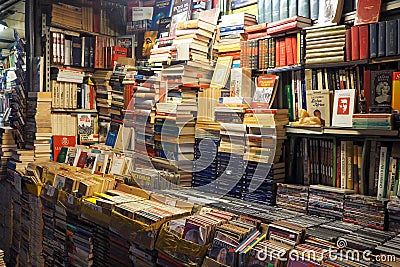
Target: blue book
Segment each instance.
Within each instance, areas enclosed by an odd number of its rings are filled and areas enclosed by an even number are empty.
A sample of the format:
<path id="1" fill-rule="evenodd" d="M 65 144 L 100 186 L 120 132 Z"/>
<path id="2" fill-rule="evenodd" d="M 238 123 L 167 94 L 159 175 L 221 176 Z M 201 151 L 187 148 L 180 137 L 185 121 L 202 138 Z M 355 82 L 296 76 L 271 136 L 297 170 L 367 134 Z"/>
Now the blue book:
<path id="1" fill-rule="evenodd" d="M 386 55 L 386 22 L 384 21 L 382 21 L 378 23 L 378 57 L 381 57 Z"/>
<path id="2" fill-rule="evenodd" d="M 280 20 L 280 0 L 272 0 L 272 21 L 276 21 Z"/>
<path id="3" fill-rule="evenodd" d="M 371 23 L 373 24 L 369 24 L 369 38 L 370 58 L 374 58 L 378 56 L 378 43 L 377 39 L 378 35 L 378 24 L 376 23 Z"/>
<path id="4" fill-rule="evenodd" d="M 289 13 L 288 0 L 280 0 L 279 15 L 280 20 L 281 20 L 285 19 L 289 17 Z"/>
<path id="5" fill-rule="evenodd" d="M 397 30 L 398 25 L 397 24 L 397 20 L 389 20 L 391 21 L 386 21 L 386 56 L 393 56 L 397 54 L 398 47 L 397 46 L 397 41 L 398 35 L 397 37 L 398 28 Z"/>
<path id="6" fill-rule="evenodd" d="M 288 4 L 289 6 L 288 17 L 292 17 L 297 16 L 297 2 L 299 1 L 295 0 L 289 0 L 289 4 Z"/>
<path id="7" fill-rule="evenodd" d="M 244 25 L 242 24 L 240 25 L 236 25 L 232 26 L 222 27 L 220 29 L 220 33 L 228 32 L 231 31 L 244 30 Z"/>
<path id="8" fill-rule="evenodd" d="M 310 18 L 313 20 L 317 20 L 319 15 L 319 0 L 311 0 L 309 1 L 310 9 Z"/>
<path id="9" fill-rule="evenodd" d="M 302 0 L 298 2 L 298 16 L 307 17 L 305 18 L 310 18 L 310 0 Z"/>
<path id="10" fill-rule="evenodd" d="M 150 26 L 150 30 L 158 30 L 159 28 L 160 21 L 161 19 L 171 17 L 172 7 L 172 0 L 156 0 L 155 6 L 154 6 L 153 10 L 153 14 Z"/>
<path id="11" fill-rule="evenodd" d="M 259 24 L 267 22 L 266 21 L 265 3 L 268 0 L 258 0 L 258 4 L 257 2 L 258 8 L 258 22 Z"/>
<path id="12" fill-rule="evenodd" d="M 272 0 L 264 0 L 264 6 L 265 4 L 264 10 L 264 14 L 265 18 L 264 22 L 268 22 L 267 23 L 274 21 L 272 19 Z"/>

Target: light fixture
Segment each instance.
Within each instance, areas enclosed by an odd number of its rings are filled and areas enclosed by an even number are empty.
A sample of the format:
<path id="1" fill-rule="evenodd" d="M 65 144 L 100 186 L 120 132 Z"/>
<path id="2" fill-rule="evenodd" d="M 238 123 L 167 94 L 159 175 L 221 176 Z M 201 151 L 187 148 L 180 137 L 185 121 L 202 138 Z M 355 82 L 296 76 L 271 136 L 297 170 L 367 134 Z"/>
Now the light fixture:
<path id="1" fill-rule="evenodd" d="M 0 20 L 0 32 L 1 32 L 8 28 L 8 27 L 7 23 L 3 20 Z"/>

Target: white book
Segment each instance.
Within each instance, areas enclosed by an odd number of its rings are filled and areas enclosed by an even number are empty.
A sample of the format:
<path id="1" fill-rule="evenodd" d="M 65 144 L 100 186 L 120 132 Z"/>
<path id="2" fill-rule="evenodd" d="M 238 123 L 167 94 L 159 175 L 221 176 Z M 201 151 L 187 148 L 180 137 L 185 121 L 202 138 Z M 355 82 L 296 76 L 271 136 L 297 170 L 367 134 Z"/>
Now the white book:
<path id="1" fill-rule="evenodd" d="M 378 182 L 378 187 L 377 198 L 380 199 L 385 198 L 386 196 L 386 191 L 387 177 L 386 173 L 387 165 L 387 147 L 383 147 L 382 145 L 380 152 L 379 151 L 380 158 L 379 163 Z"/>
<path id="2" fill-rule="evenodd" d="M 355 96 L 355 89 L 346 89 L 344 90 L 335 90 L 334 101 L 332 121 L 332 126 L 341 127 L 352 127 L 352 116 L 354 112 Z"/>

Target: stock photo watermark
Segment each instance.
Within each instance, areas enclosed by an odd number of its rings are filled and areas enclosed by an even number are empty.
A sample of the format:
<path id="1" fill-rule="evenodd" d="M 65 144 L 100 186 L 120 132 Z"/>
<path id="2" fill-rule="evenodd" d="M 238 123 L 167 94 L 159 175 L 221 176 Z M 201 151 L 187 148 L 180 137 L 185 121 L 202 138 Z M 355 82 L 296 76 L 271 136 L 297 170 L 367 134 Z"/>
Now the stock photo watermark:
<path id="1" fill-rule="evenodd" d="M 339 238 L 336 243 L 336 248 L 332 248 L 319 250 L 291 250 L 288 252 L 283 249 L 272 249 L 265 246 L 263 250 L 258 251 L 256 256 L 259 261 L 263 262 L 267 261 L 272 262 L 276 260 L 281 261 L 310 261 L 314 262 L 333 261 L 374 262 L 396 262 L 396 256 L 383 254 L 379 255 L 374 255 L 371 250 L 366 250 L 362 251 L 354 249 L 347 248 L 347 239 Z"/>

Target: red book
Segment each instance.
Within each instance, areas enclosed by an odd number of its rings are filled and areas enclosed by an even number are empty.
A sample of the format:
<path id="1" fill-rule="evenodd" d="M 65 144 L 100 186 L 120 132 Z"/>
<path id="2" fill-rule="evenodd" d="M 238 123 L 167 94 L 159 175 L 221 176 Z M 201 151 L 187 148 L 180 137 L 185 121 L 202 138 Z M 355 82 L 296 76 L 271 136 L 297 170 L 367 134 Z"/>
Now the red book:
<path id="1" fill-rule="evenodd" d="M 293 50 L 292 46 L 291 37 L 285 37 L 285 42 L 286 60 L 286 65 L 293 65 L 294 63 Z"/>
<path id="2" fill-rule="evenodd" d="M 278 26 L 287 24 L 295 22 L 298 22 L 307 23 L 311 25 L 311 20 L 307 18 L 303 17 L 298 17 L 296 16 L 292 17 L 277 21 L 266 24 L 268 29 L 273 28 Z"/>
<path id="3" fill-rule="evenodd" d="M 285 39 L 281 39 L 280 44 L 279 51 L 280 55 L 279 56 L 280 62 L 280 66 L 285 66 L 287 65 L 286 56 L 286 48 Z"/>
<path id="4" fill-rule="evenodd" d="M 351 41 L 352 39 L 351 46 L 351 59 L 354 60 L 358 60 L 360 59 L 359 50 L 360 52 L 359 43 L 359 28 L 358 26 L 355 26 L 351 27 Z"/>
<path id="5" fill-rule="evenodd" d="M 79 156 L 78 162 L 77 163 L 77 167 L 79 167 L 84 168 L 86 161 L 87 157 L 87 153 L 86 151 L 82 151 Z"/>
<path id="6" fill-rule="evenodd" d="M 298 60 L 297 41 L 297 36 L 292 36 L 291 39 L 292 47 L 294 62 L 295 65 L 299 64 Z"/>
<path id="7" fill-rule="evenodd" d="M 263 24 L 259 24 L 245 27 L 244 29 L 246 33 L 250 33 L 261 32 L 261 31 L 265 32 L 267 28 L 267 24 L 265 23 L 261 23 Z"/>
<path id="8" fill-rule="evenodd" d="M 276 39 L 276 43 L 275 56 L 275 67 L 279 67 L 281 66 L 280 63 L 280 43 L 281 43 L 280 39 Z"/>
<path id="9" fill-rule="evenodd" d="M 306 24 L 298 21 L 293 21 L 295 22 L 290 22 L 286 24 L 284 24 L 270 28 L 267 29 L 267 32 L 269 35 L 274 34 L 282 33 L 303 28 L 303 27 L 310 26 Z"/>
<path id="10" fill-rule="evenodd" d="M 359 45 L 360 49 L 359 52 L 360 59 L 365 59 L 369 58 L 369 25 L 362 25 L 360 26 L 359 27 Z"/>
<path id="11" fill-rule="evenodd" d="M 381 0 L 358 0 L 357 3 L 356 14 L 355 25 L 367 24 L 371 23 L 375 23 L 379 21 L 379 18 L 381 6 Z"/>
<path id="12" fill-rule="evenodd" d="M 62 147 L 75 147 L 76 143 L 76 136 L 55 135 L 54 135 L 52 138 L 53 145 L 53 159 L 56 161 L 60 152 Z"/>
<path id="13" fill-rule="evenodd" d="M 94 86 L 90 86 L 89 88 L 90 90 L 89 94 L 90 92 L 90 97 L 89 101 L 91 111 L 94 107 Z"/>
<path id="14" fill-rule="evenodd" d="M 368 114 L 369 110 L 371 94 L 371 75 L 370 70 L 366 70 L 364 71 L 363 87 L 364 95 L 366 106 L 366 111 Z"/>
<path id="15" fill-rule="evenodd" d="M 345 35 L 345 45 L 346 51 L 345 49 L 346 54 L 345 57 L 346 61 L 350 61 L 352 60 L 352 56 L 351 52 L 352 50 L 352 46 L 351 29 L 347 29 Z"/>
<path id="16" fill-rule="evenodd" d="M 95 36 L 94 53 L 94 68 L 100 68 L 100 50 L 101 52 L 100 45 L 100 36 Z"/>
<path id="17" fill-rule="evenodd" d="M 266 32 L 259 32 L 255 33 L 251 33 L 247 34 L 247 38 L 248 40 L 255 39 L 264 38 L 268 36 L 268 33 Z"/>

